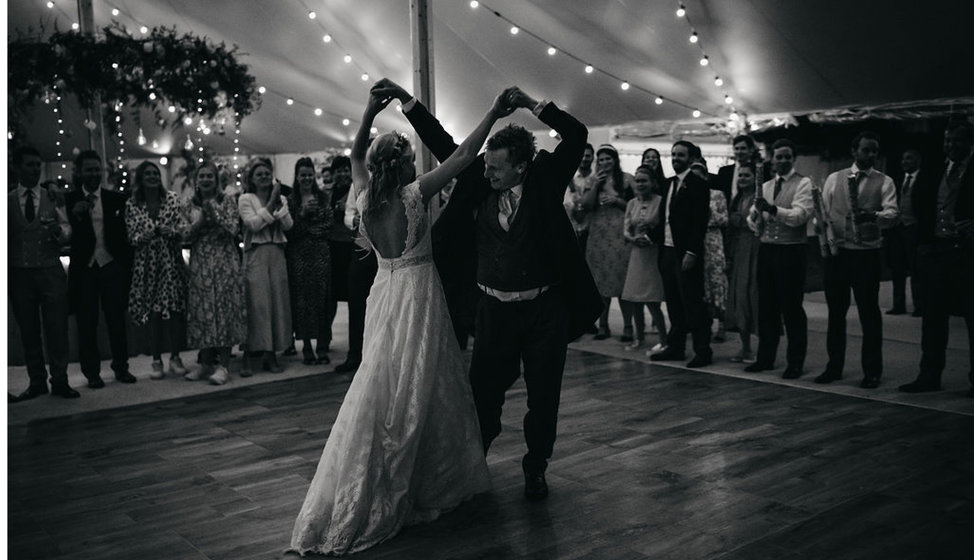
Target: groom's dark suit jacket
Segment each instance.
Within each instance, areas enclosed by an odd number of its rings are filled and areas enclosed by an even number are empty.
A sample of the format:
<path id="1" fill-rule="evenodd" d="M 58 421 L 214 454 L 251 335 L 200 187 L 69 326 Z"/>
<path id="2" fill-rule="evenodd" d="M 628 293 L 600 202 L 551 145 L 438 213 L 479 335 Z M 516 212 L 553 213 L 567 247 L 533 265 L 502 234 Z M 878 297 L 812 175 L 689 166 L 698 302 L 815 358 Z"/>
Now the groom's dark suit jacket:
<path id="1" fill-rule="evenodd" d="M 669 225 L 674 246 L 678 252 L 678 258 L 681 259 L 686 252 L 691 252 L 698 257 L 698 266 L 703 266 L 704 240 L 710 213 L 710 195 L 708 183 L 689 171 L 680 185 L 676 185 L 677 180 L 676 176 L 668 179 L 668 189 L 674 186 L 674 192 L 670 199 Z M 654 241 L 663 244 L 665 223 L 662 219 L 654 231 Z M 661 198 L 660 216 L 666 216 L 667 195 Z"/>
<path id="2" fill-rule="evenodd" d="M 562 141 L 553 153 L 541 150 L 530 165 L 526 177 L 517 219 L 524 215 L 538 222 L 547 233 L 543 241 L 542 253 L 552 256 L 558 267 L 559 286 L 569 310 L 568 340 L 578 338 L 598 317 L 604 306 L 563 205 L 564 192 L 581 159 L 587 139 L 587 128 L 549 102 L 538 117 L 561 135 Z M 449 201 L 432 229 L 434 258 L 444 284 L 448 282 L 461 282 L 475 287 L 477 274 L 477 235 L 476 210 L 487 203 L 487 198 L 497 196 L 484 176 L 485 162 L 483 153 L 457 177 L 457 184 Z M 424 143 L 438 160 L 444 161 L 458 146 L 441 124 L 419 101 L 406 115 Z"/>

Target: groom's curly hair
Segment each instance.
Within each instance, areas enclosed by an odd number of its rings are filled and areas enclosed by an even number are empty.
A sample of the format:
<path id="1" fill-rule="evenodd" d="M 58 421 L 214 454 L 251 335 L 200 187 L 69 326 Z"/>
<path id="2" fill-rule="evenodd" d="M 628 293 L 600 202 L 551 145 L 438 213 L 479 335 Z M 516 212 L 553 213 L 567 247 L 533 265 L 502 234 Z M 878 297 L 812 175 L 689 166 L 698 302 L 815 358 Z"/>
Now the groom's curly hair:
<path id="1" fill-rule="evenodd" d="M 487 150 L 495 150 L 504 148 L 508 150 L 508 161 L 511 165 L 515 166 L 521 163 L 531 163 L 536 151 L 536 144 L 533 134 L 521 126 L 512 123 L 493 134 L 487 142 Z"/>

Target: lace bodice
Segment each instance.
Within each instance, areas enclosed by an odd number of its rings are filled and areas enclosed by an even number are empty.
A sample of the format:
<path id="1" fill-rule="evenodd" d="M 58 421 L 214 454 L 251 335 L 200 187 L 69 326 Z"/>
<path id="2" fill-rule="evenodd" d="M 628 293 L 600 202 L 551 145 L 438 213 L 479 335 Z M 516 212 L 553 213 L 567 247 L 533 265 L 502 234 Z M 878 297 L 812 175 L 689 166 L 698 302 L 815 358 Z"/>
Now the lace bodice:
<path id="1" fill-rule="evenodd" d="M 432 254 L 428 213 L 423 201 L 419 183 L 416 181 L 402 188 L 401 199 L 404 206 L 407 220 L 407 233 L 403 250 L 400 256 L 396 258 L 384 258 L 375 250 L 380 267 L 396 269 L 431 261 Z M 362 216 L 366 203 L 366 196 L 359 194 L 356 204 L 358 211 Z M 374 250 L 374 244 L 367 231 L 362 220 L 359 227 L 359 234 L 368 240 Z"/>

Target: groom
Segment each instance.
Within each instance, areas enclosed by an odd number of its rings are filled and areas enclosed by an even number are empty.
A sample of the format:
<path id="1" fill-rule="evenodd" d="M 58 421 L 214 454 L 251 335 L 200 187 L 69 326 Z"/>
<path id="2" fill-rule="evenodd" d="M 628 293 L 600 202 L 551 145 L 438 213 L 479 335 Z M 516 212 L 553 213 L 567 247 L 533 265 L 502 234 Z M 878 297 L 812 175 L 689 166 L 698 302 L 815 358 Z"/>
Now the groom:
<path id="1" fill-rule="evenodd" d="M 526 499 L 545 499 L 549 493 L 544 474 L 554 446 L 561 386 L 568 341 L 579 337 L 597 318 L 603 305 L 563 206 L 564 190 L 577 169 L 587 142 L 587 128 L 550 102 L 534 100 L 516 87 L 511 89 L 510 105 L 528 109 L 563 138 L 552 153 L 542 150 L 535 155 L 535 139 L 529 131 L 512 123 L 489 138 L 486 152 L 457 177 L 457 187 L 432 230 L 436 257 L 453 258 L 450 239 L 471 239 L 477 253 L 475 279 L 479 292 L 470 378 L 485 450 L 501 431 L 500 418 L 506 392 L 520 376 L 522 362 L 529 409 L 524 418 L 524 432 L 528 451 L 523 460 Z M 427 147 L 442 162 L 456 149 L 457 144 L 425 107 L 398 85 L 384 78 L 373 87 L 384 95 L 398 98 L 408 119 Z"/>

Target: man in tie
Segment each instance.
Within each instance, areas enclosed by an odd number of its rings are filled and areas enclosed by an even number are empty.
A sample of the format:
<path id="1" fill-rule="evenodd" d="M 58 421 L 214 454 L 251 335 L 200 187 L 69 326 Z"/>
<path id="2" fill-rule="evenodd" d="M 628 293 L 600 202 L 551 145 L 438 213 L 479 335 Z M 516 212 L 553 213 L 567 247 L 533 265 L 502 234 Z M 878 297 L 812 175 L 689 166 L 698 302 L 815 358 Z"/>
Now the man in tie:
<path id="1" fill-rule="evenodd" d="M 902 154 L 901 165 L 903 172 L 896 180 L 899 211 L 899 215 L 893 227 L 885 230 L 886 259 L 891 270 L 893 287 L 892 308 L 885 313 L 892 316 L 906 313 L 906 278 L 910 279 L 913 305 L 912 317 L 920 317 L 921 297 L 919 279 L 916 266 L 917 236 L 917 221 L 912 207 L 913 194 L 921 179 L 921 153 L 915 149 L 908 149 Z"/>
<path id="2" fill-rule="evenodd" d="M 754 139 L 748 135 L 737 135 L 732 142 L 735 163 L 720 167 L 715 179 L 715 188 L 725 193 L 726 201 L 729 204 L 738 192 L 737 181 L 737 168 L 744 165 L 753 165 L 754 159 L 757 155 L 757 148 Z"/>
<path id="3" fill-rule="evenodd" d="M 102 188 L 102 159 L 94 150 L 81 151 L 75 161 L 75 172 L 81 187 L 66 195 L 66 203 L 73 232 L 70 255 L 69 276 L 69 300 L 77 322 L 80 365 L 91 389 L 98 389 L 106 386 L 100 375 L 100 354 L 97 342 L 97 330 L 100 304 L 107 326 L 112 357 L 111 367 L 118 382 L 135 384 L 136 378 L 128 371 L 128 355 L 126 315 L 132 259 L 132 250 L 128 242 L 124 216 L 126 195 Z"/>
<path id="4" fill-rule="evenodd" d="M 849 167 L 832 173 L 825 182 L 822 194 L 836 240 L 843 240 L 838 247 L 838 254 L 824 259 L 824 290 L 829 312 L 827 339 L 828 363 L 826 369 L 815 381 L 824 384 L 842 379 L 846 342 L 846 317 L 852 290 L 863 332 L 861 355 L 863 373 L 862 388 L 876 388 L 880 383 L 882 372 L 882 320 L 878 300 L 880 280 L 880 249 L 882 242 L 881 230 L 894 222 L 898 215 L 895 185 L 891 178 L 873 168 L 881 143 L 874 132 L 861 132 L 852 141 L 851 152 L 855 162 Z"/>
<path id="5" fill-rule="evenodd" d="M 943 177 L 938 181 L 922 183 L 922 189 L 913 195 L 913 208 L 918 221 L 919 267 L 921 275 L 922 315 L 920 371 L 915 381 L 898 387 L 900 391 L 912 393 L 938 391 L 945 362 L 945 355 L 948 339 L 950 314 L 963 316 L 968 327 L 971 360 L 970 379 L 972 384 L 973 337 L 972 332 L 973 298 L 973 130 L 969 122 L 957 120 L 948 125 L 944 138 L 945 163 Z"/>
<path id="6" fill-rule="evenodd" d="M 69 386 L 67 376 L 68 354 L 68 305 L 66 276 L 60 260 L 60 247 L 70 239 L 71 231 L 61 193 L 49 190 L 39 185 L 42 164 L 39 152 L 32 147 L 24 146 L 14 150 L 13 165 L 18 177 L 18 186 L 8 193 L 8 278 L 9 304 L 19 327 L 30 384 L 28 389 L 15 398 L 13 402 L 31 399 L 48 392 L 48 372 L 45 368 L 44 351 L 46 346 L 50 374 L 51 394 L 65 398 L 78 398 L 80 394 Z M 46 344 L 42 346 L 42 325 Z"/>
<path id="7" fill-rule="evenodd" d="M 530 110 L 543 124 L 557 132 L 562 139 L 553 152 L 535 152 L 535 137 L 525 128 L 512 124 L 491 135 L 485 152 L 457 177 L 459 182 L 433 230 L 433 245 L 443 235 L 460 235 L 474 240 L 477 257 L 475 280 L 481 292 L 477 305 L 470 377 L 485 450 L 501 432 L 501 415 L 507 389 L 523 374 L 527 390 L 527 412 L 524 417 L 524 434 L 527 450 L 522 462 L 525 480 L 524 495 L 527 500 L 541 500 L 549 495 L 544 473 L 554 449 L 560 393 L 568 341 L 579 337 L 598 317 L 603 305 L 563 205 L 563 195 L 582 157 L 587 138 L 587 128 L 552 102 L 535 100 L 516 87 L 511 89 L 510 105 Z M 456 149 L 456 143 L 426 108 L 398 85 L 386 79 L 374 86 L 401 100 L 403 109 L 424 144 L 442 161 Z"/>
<path id="8" fill-rule="evenodd" d="M 787 367 L 783 375 L 784 379 L 795 379 L 802 376 L 807 347 L 807 317 L 803 307 L 804 284 L 806 275 L 807 221 L 814 213 L 811 180 L 795 170 L 796 146 L 791 140 L 779 139 L 773 145 L 773 163 L 775 178 L 763 183 L 763 197 L 758 197 L 747 219 L 750 229 L 761 235 L 757 269 L 757 281 L 759 297 L 759 348 L 756 361 L 745 368 L 746 372 L 759 372 L 773 369 L 780 336 L 780 324 L 785 325 L 787 342 Z"/>
<path id="9" fill-rule="evenodd" d="M 676 175 L 669 181 L 666 195 L 660 201 L 660 215 L 664 217 L 653 233 L 653 242 L 663 245 L 659 263 L 671 325 L 668 335 L 667 348 L 650 356 L 651 361 L 685 360 L 687 332 L 691 331 L 695 356 L 686 366 L 692 368 L 711 365 L 713 356 L 710 346 L 711 317 L 704 296 L 704 242 L 710 211 L 709 183 L 689 171 L 691 164 L 702 156 L 699 147 L 683 139 L 674 143 L 671 152 L 671 163 Z"/>

